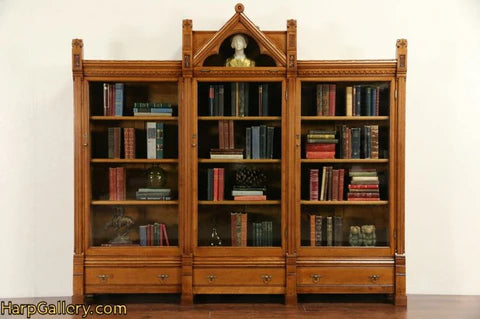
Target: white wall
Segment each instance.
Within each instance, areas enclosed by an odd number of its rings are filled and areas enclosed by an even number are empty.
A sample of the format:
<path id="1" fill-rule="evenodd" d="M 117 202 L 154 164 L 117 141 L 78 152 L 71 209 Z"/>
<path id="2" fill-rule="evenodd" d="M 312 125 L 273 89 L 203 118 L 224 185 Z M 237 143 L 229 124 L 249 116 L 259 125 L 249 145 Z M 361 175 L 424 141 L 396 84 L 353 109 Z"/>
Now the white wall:
<path id="1" fill-rule="evenodd" d="M 181 59 L 181 19 L 193 18 L 194 29 L 217 29 L 233 15 L 235 1 L 84 0 L 80 1 L 16 1 L 0 0 L 0 252 L 0 297 L 71 295 L 72 288 L 73 212 L 73 132 L 71 50 L 71 38 L 84 38 L 85 59 Z M 480 4 L 479 0 L 435 1 L 355 1 L 259 1 L 243 0 L 247 15 L 264 30 L 281 30 L 286 28 L 286 20 L 294 17 L 298 22 L 298 58 L 303 59 L 395 58 L 395 39 L 405 36 L 409 41 L 409 65 L 407 84 L 406 242 L 407 254 L 407 290 L 409 294 L 480 294 L 480 254 L 478 230 L 480 224 L 479 175 L 480 135 L 475 125 L 480 117 L 480 54 Z"/>

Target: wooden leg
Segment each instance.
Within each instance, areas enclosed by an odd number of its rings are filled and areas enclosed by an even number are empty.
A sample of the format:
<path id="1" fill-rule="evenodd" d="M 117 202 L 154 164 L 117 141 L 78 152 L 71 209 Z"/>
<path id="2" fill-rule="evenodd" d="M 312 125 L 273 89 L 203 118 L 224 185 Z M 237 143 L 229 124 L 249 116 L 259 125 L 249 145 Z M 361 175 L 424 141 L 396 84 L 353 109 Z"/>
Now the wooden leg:
<path id="1" fill-rule="evenodd" d="M 181 301 L 181 305 L 185 306 L 189 306 L 193 305 L 193 262 L 192 264 L 193 259 L 191 255 L 184 255 L 182 259 L 182 288 Z"/>
<path id="2" fill-rule="evenodd" d="M 296 255 L 286 254 L 286 285 L 285 304 L 288 306 L 297 306 L 296 279 Z"/>
<path id="3" fill-rule="evenodd" d="M 406 285 L 406 262 L 405 255 L 396 255 L 395 258 L 395 306 L 407 306 Z"/>

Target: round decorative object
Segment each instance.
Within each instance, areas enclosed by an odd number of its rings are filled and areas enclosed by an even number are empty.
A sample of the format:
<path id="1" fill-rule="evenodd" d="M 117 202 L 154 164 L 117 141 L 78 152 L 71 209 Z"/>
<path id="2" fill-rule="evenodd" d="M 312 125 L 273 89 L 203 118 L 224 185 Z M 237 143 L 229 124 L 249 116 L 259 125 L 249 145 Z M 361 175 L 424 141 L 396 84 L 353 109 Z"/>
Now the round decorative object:
<path id="1" fill-rule="evenodd" d="M 255 187 L 263 187 L 266 185 L 267 179 L 264 173 L 259 169 L 245 167 L 236 171 L 236 186 Z"/>
<path id="2" fill-rule="evenodd" d="M 166 176 L 165 172 L 161 167 L 157 165 L 153 165 L 147 172 L 147 183 L 149 188 L 162 188 L 166 183 Z"/>
<path id="3" fill-rule="evenodd" d="M 241 3 L 239 3 L 235 5 L 235 11 L 238 13 L 243 13 L 244 11 L 244 5 Z"/>

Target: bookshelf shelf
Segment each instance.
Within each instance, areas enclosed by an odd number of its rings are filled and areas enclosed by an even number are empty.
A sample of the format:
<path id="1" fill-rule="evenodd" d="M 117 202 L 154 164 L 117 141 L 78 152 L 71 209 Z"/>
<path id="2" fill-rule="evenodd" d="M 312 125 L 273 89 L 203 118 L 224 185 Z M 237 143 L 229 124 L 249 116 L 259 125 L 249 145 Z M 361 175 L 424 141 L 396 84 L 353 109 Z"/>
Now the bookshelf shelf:
<path id="1" fill-rule="evenodd" d="M 209 159 L 201 158 L 203 159 L 198 159 L 198 163 L 245 163 L 245 164 L 249 163 L 256 164 L 254 163 L 261 164 L 276 164 L 281 163 L 281 159 Z"/>
<path id="2" fill-rule="evenodd" d="M 111 163 L 120 164 L 124 163 L 147 164 L 157 164 L 165 163 L 163 164 L 174 163 L 178 163 L 178 159 L 115 159 L 99 158 L 95 158 L 90 161 L 93 163 Z"/>
<path id="3" fill-rule="evenodd" d="M 282 201 L 278 200 L 267 200 L 247 201 L 229 200 L 217 201 L 213 201 L 199 200 L 197 205 L 250 205 L 280 205 Z"/>
<path id="4" fill-rule="evenodd" d="M 371 206 L 384 205 L 388 205 L 389 202 L 380 200 L 381 201 L 317 201 L 303 200 L 299 203 L 302 205 L 312 205 L 327 206 L 331 205 L 348 206 Z"/>
<path id="5" fill-rule="evenodd" d="M 245 121 L 281 121 L 282 117 L 278 116 L 247 116 L 243 117 L 233 116 L 199 116 L 198 119 L 200 121 L 213 121 L 224 120 Z"/>
<path id="6" fill-rule="evenodd" d="M 390 117 L 386 116 L 301 116 L 301 120 L 304 121 L 388 121 Z"/>
<path id="7" fill-rule="evenodd" d="M 89 118 L 93 121 L 153 121 L 157 122 L 168 121 L 174 122 L 178 121 L 178 117 L 170 116 L 92 116 Z"/>
<path id="8" fill-rule="evenodd" d="M 179 202 L 176 200 L 122 200 L 118 201 L 102 200 L 94 200 L 90 203 L 93 205 L 119 206 L 124 205 L 139 205 L 143 206 L 164 205 L 178 205 Z"/>
<path id="9" fill-rule="evenodd" d="M 336 163 L 357 164 L 376 164 L 387 163 L 390 161 L 387 159 L 305 159 L 301 158 L 301 163 Z"/>

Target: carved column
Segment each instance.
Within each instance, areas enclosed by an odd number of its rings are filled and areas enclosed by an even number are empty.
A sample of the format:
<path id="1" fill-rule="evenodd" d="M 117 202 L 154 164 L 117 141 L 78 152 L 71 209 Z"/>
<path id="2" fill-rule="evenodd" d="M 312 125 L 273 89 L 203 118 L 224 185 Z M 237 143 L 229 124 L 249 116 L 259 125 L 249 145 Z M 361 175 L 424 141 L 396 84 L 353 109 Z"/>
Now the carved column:
<path id="1" fill-rule="evenodd" d="M 406 83 L 407 61 L 407 39 L 398 39 L 396 45 L 397 70 L 396 77 L 397 99 L 396 98 L 397 108 L 397 112 L 396 116 L 397 120 L 397 138 L 396 149 L 397 159 L 396 174 L 397 178 L 396 185 L 396 242 L 395 267 L 395 305 L 406 306 L 407 302 L 406 291 L 406 269 L 405 246 L 405 125 Z"/>
<path id="2" fill-rule="evenodd" d="M 80 39 L 72 39 L 72 66 L 74 89 L 74 181 L 74 245 L 73 268 L 73 295 L 78 297 L 84 295 L 84 254 L 83 235 L 84 229 L 83 218 L 84 214 L 83 191 L 83 168 L 82 161 L 83 155 L 82 138 L 83 116 L 82 112 L 83 90 L 83 41 Z"/>

